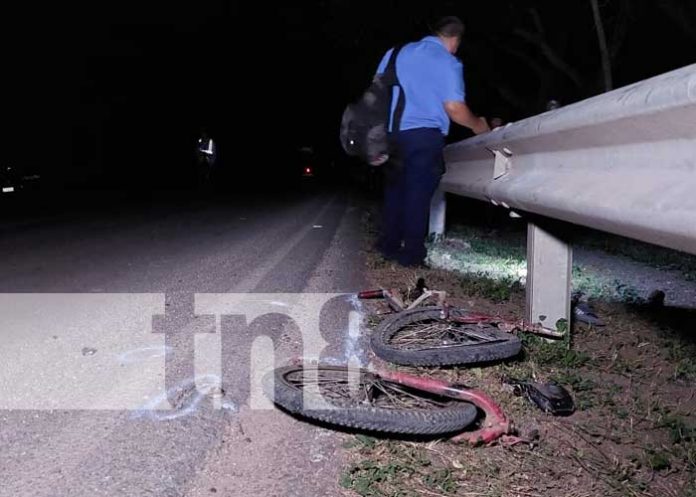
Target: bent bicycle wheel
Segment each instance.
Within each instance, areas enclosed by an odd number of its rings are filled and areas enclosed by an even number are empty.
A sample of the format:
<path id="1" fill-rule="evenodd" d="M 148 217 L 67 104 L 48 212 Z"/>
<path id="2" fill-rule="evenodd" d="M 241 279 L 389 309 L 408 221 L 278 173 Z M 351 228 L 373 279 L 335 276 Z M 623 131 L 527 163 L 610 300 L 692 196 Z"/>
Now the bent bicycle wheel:
<path id="1" fill-rule="evenodd" d="M 290 412 L 308 418 L 346 427 L 374 431 L 405 434 L 432 435 L 451 433 L 462 430 L 475 421 L 478 412 L 472 404 L 445 397 L 441 397 L 385 380 L 366 370 L 326 366 L 291 366 L 276 369 L 264 377 L 264 391 L 270 399 Z"/>
<path id="2" fill-rule="evenodd" d="M 467 324 L 441 319 L 441 307 L 423 307 L 399 313 L 383 321 L 376 329 L 371 337 L 371 345 L 375 354 L 386 361 L 401 365 L 422 366 L 476 364 L 506 359 L 517 355 L 521 349 L 521 341 L 515 336 L 505 332 L 490 324 Z M 454 313 L 465 313 L 465 311 L 450 311 Z"/>

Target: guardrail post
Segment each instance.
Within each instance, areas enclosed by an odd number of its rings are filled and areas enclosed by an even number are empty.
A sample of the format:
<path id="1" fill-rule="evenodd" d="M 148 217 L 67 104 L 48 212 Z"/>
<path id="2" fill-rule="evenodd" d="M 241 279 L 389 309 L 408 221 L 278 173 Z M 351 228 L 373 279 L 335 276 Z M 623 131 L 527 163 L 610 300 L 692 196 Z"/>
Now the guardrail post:
<path id="1" fill-rule="evenodd" d="M 438 188 L 434 194 L 431 201 L 430 217 L 429 234 L 436 239 L 443 236 L 445 232 L 446 204 L 446 195 L 444 191 Z"/>
<path id="2" fill-rule="evenodd" d="M 571 313 L 572 253 L 572 247 L 566 241 L 536 224 L 528 222 L 527 257 L 526 312 L 528 321 L 533 324 L 541 323 L 544 327 L 560 331 L 569 330 Z"/>

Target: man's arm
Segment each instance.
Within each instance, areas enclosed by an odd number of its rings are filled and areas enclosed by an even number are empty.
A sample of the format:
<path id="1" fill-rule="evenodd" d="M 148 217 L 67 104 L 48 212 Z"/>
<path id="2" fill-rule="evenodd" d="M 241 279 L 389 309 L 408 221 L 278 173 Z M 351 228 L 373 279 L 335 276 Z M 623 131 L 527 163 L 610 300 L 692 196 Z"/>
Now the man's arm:
<path id="1" fill-rule="evenodd" d="M 462 126 L 467 127 L 472 130 L 475 134 L 481 134 L 490 131 L 490 128 L 485 118 L 476 116 L 469 108 L 465 102 L 459 101 L 446 101 L 444 105 L 446 112 L 452 121 Z"/>

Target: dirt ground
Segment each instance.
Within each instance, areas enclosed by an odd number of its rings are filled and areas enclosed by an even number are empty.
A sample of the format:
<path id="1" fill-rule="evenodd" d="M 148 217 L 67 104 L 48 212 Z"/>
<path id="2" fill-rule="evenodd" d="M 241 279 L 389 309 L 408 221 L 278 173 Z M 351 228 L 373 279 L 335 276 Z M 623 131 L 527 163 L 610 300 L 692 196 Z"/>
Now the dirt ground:
<path id="1" fill-rule="evenodd" d="M 613 496 L 696 497 L 696 312 L 668 307 L 660 308 L 596 301 L 592 304 L 606 322 L 606 327 L 592 328 L 582 324 L 572 326 L 571 340 L 551 344 L 529 336 L 522 336 L 524 347 L 522 355 L 511 362 L 478 368 L 410 369 L 420 374 L 440 377 L 485 390 L 499 401 L 522 435 L 539 435 L 535 443 L 506 447 L 501 445 L 473 448 L 444 441 L 404 441 L 345 435 L 344 446 L 349 454 L 349 465 L 344 468 L 340 482 L 345 496 L 472 496 L 490 497 L 567 496 Z M 367 273 L 374 287 L 399 288 L 412 287 L 420 276 L 424 277 L 429 288 L 448 291 L 450 304 L 487 313 L 518 319 L 523 316 L 524 296 L 522 288 L 499 288 L 500 283 L 467 277 L 443 270 L 406 270 L 383 260 L 370 251 L 367 255 Z M 500 381 L 504 375 L 539 381 L 553 380 L 567 387 L 576 400 L 577 412 L 566 418 L 547 416 L 523 397 L 516 397 Z M 368 303 L 367 312 L 379 313 L 384 303 Z"/>

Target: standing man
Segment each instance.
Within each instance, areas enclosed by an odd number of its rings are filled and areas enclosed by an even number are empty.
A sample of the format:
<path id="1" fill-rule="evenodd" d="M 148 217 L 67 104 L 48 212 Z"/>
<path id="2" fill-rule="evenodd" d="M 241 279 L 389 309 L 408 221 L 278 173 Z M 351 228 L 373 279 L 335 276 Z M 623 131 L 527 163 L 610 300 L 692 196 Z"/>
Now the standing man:
<path id="1" fill-rule="evenodd" d="M 486 119 L 473 114 L 466 103 L 462 63 L 453 55 L 458 51 L 464 32 L 463 22 L 455 17 L 445 17 L 434 26 L 433 34 L 417 42 L 405 45 L 398 54 L 396 61 L 396 71 L 401 91 L 406 99 L 400 121 L 393 111 L 389 129 L 396 152 L 396 159 L 389 164 L 385 189 L 380 250 L 385 258 L 398 261 L 403 266 L 421 266 L 426 256 L 425 240 L 429 221 L 430 201 L 444 171 L 443 150 L 451 121 L 469 128 L 476 134 L 490 131 Z M 379 74 L 385 73 L 393 48 L 384 57 L 378 69 Z M 394 112 L 398 98 L 394 98 Z"/>
<path id="2" fill-rule="evenodd" d="M 217 152 L 216 145 L 211 137 L 208 135 L 206 130 L 203 130 L 198 140 L 196 149 L 197 155 L 198 176 L 200 184 L 205 185 L 209 184 L 212 171 L 214 167 L 217 156 Z"/>

